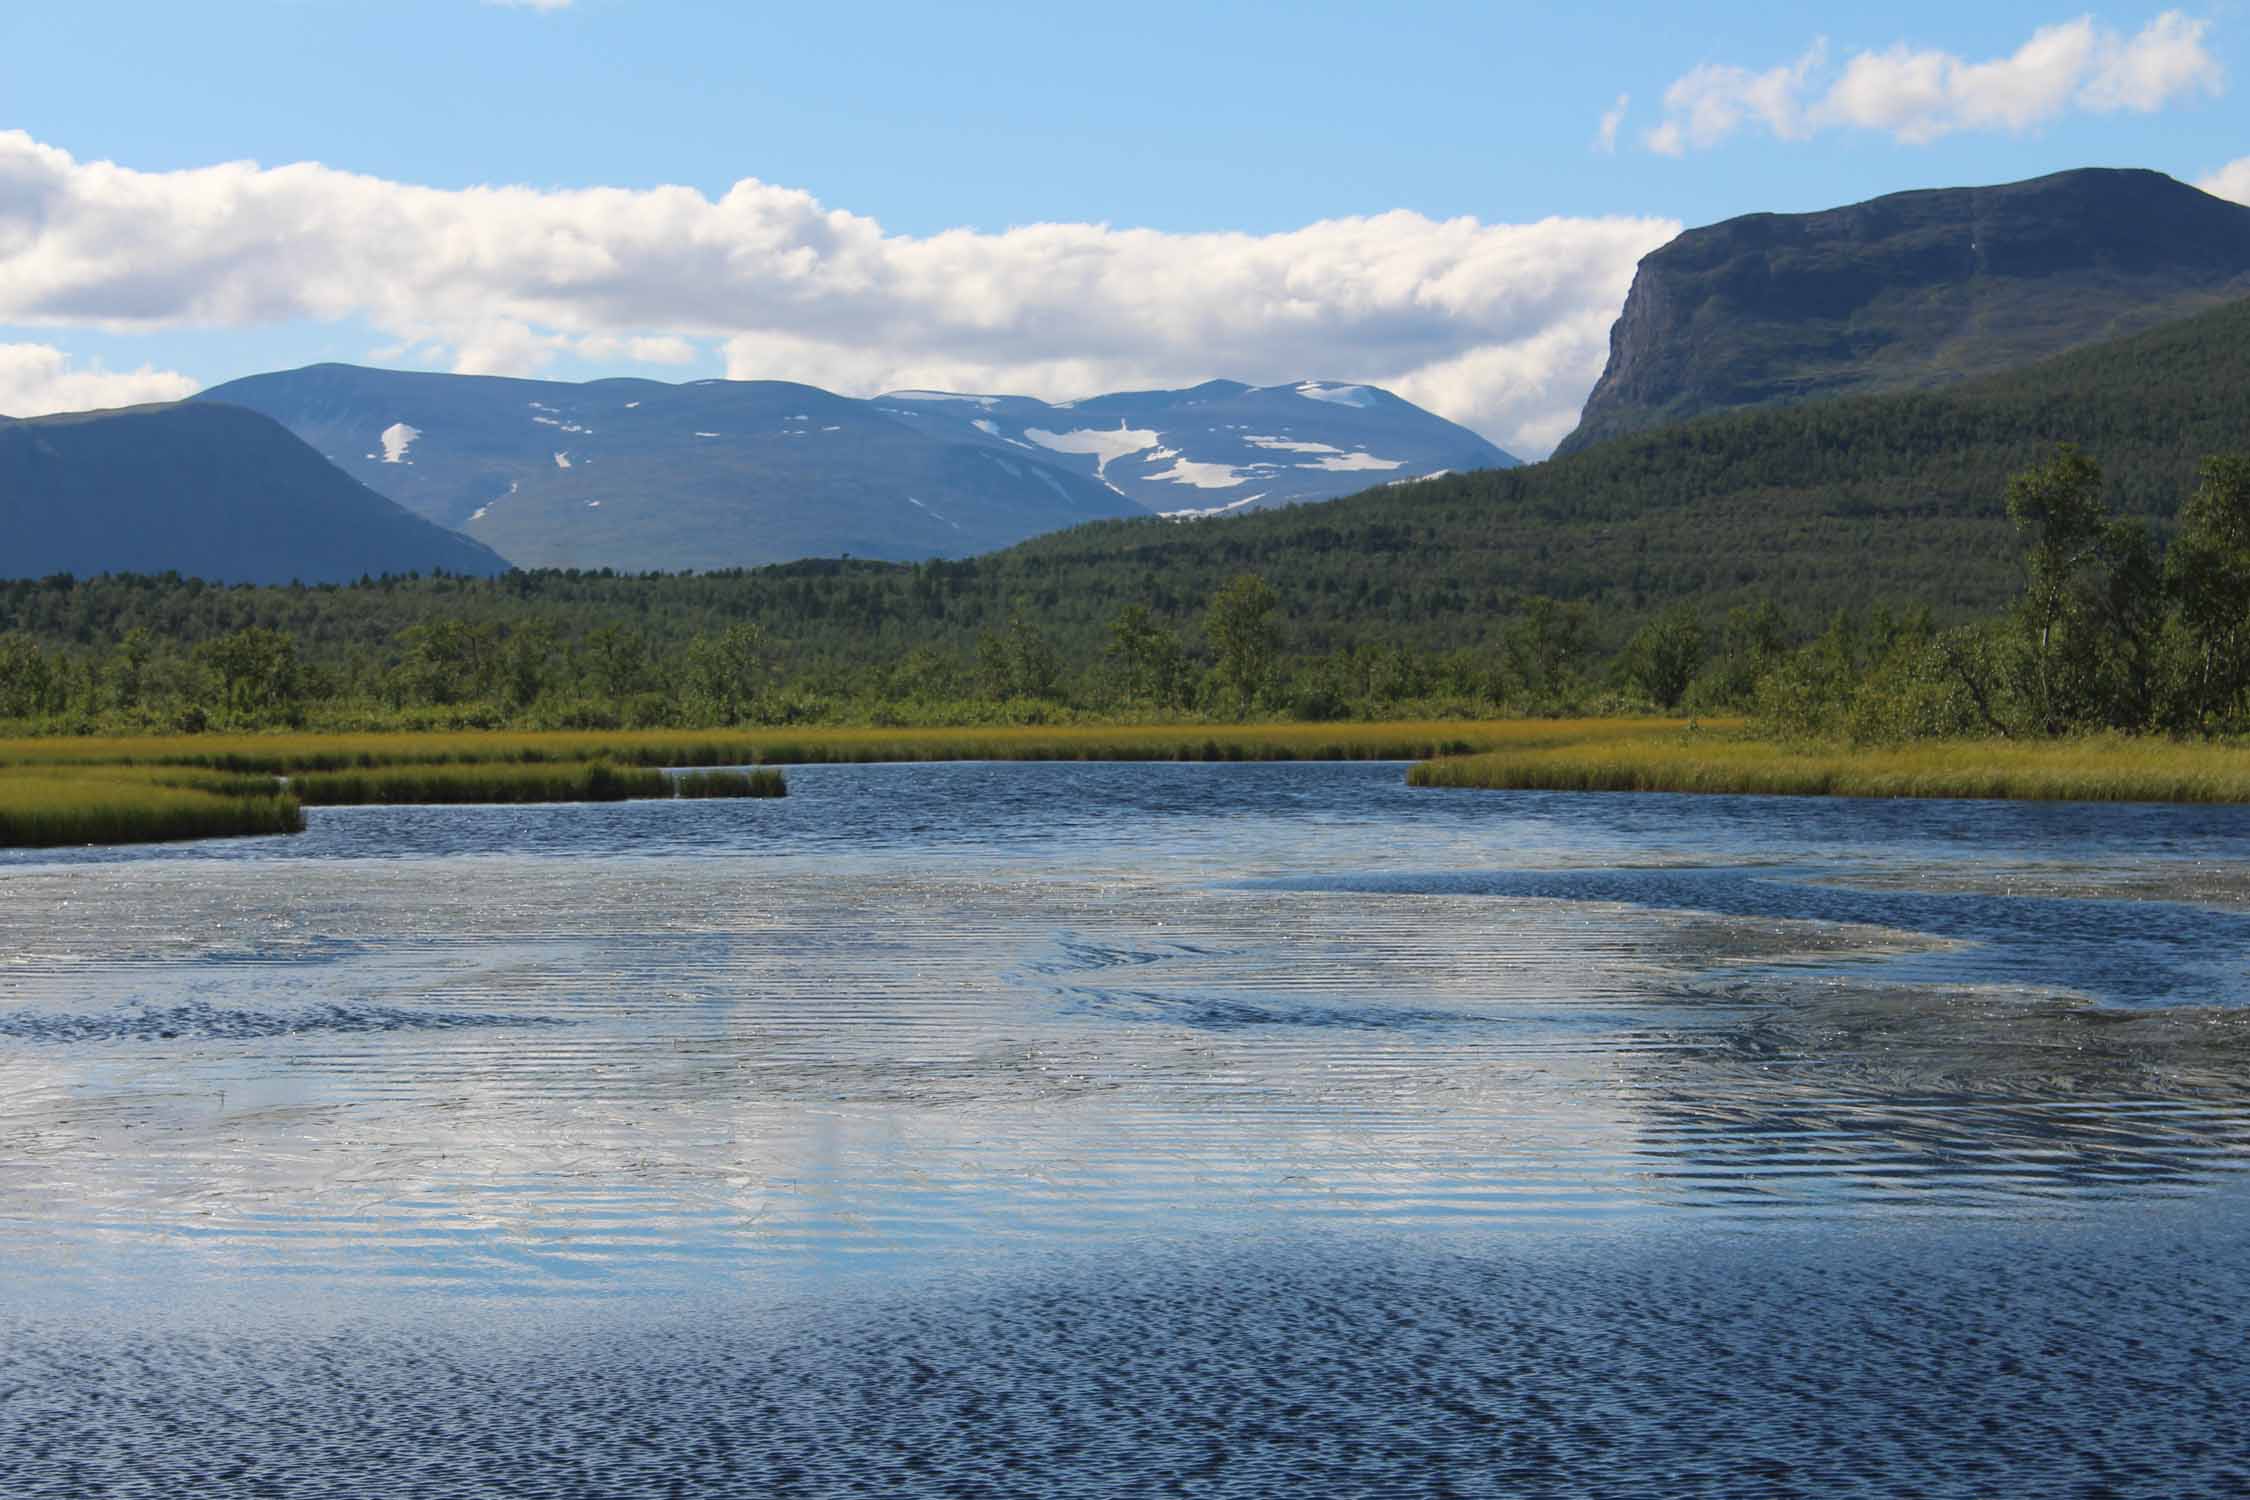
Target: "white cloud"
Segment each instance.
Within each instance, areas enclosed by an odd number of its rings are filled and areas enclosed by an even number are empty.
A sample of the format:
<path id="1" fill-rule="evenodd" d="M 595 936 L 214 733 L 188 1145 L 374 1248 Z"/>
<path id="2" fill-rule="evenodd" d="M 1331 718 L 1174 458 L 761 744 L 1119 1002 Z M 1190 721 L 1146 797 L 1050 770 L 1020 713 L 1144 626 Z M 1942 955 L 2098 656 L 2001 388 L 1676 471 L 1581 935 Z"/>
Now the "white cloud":
<path id="1" fill-rule="evenodd" d="M 528 373 L 563 353 L 615 347 L 634 358 L 693 356 L 696 340 L 720 344 L 730 375 L 793 378 L 857 394 L 904 388 L 1017 391 L 1052 398 L 1226 376 L 1264 384 L 1309 377 L 1361 380 L 1401 389 L 1515 450 L 1537 453 L 1574 414 L 1603 364 L 1606 332 L 1641 256 L 1679 232 L 1677 222 L 1649 218 L 1551 219 L 1513 226 L 1400 212 L 1324 221 L 1279 234 L 1169 233 L 1096 224 L 1046 224 L 908 237 L 792 190 L 746 179 L 715 200 L 691 189 L 434 189 L 303 164 L 269 168 L 241 162 L 159 174 L 77 159 L 18 131 L 0 133 L 0 323 L 129 331 L 364 319 L 405 349 L 442 345 L 458 371 Z"/>
<path id="2" fill-rule="evenodd" d="M 530 9 L 545 12 L 568 9 L 574 0 L 483 0 L 483 4 L 504 8 Z"/>
<path id="3" fill-rule="evenodd" d="M 130 372 L 110 372 L 98 366 L 74 370 L 71 356 L 61 349 L 44 344 L 0 342 L 0 415 L 25 417 L 186 399 L 200 388 L 200 382 L 182 374 L 144 367 Z"/>
<path id="4" fill-rule="evenodd" d="M 1669 156 L 1716 145 L 1748 126 L 1761 125 L 1780 140 L 1802 140 L 1825 128 L 1857 128 L 1883 132 L 1904 143 L 1924 144 L 1963 130 L 2029 131 L 2075 109 L 2093 113 L 2152 112 L 2189 97 L 2223 93 L 2224 71 L 2204 43 L 2210 22 L 2165 11 L 2130 38 L 2085 16 L 2039 29 L 2012 54 L 1981 62 L 1900 43 L 1883 50 L 1857 52 L 1832 76 L 1826 65 L 1826 43 L 1818 42 L 1790 66 L 1759 73 L 1737 67 L 1705 64 L 1680 77 L 1665 93 L 1666 119 L 1642 137 L 1649 148 Z"/>
<path id="5" fill-rule="evenodd" d="M 2198 181 L 2195 185 L 2205 192 L 2250 206 L 2250 155 L 2230 163 Z"/>
<path id="6" fill-rule="evenodd" d="M 1679 155 L 1689 145 L 1704 149 L 1725 139 L 1749 120 L 1757 120 L 1782 139 L 1797 139 L 1806 133 L 1801 99 L 1811 75 L 1826 63 L 1826 40 L 1818 40 L 1792 64 L 1759 73 L 1739 67 L 1704 64 L 1693 69 L 1669 86 L 1664 97 L 1667 119 L 1644 136 L 1647 146 L 1666 155 Z"/>
<path id="7" fill-rule="evenodd" d="M 1630 105 L 1630 93 L 1620 93 L 1612 107 L 1601 116 L 1594 142 L 1593 149 L 1605 155 L 1614 154 L 1621 126 Z"/>

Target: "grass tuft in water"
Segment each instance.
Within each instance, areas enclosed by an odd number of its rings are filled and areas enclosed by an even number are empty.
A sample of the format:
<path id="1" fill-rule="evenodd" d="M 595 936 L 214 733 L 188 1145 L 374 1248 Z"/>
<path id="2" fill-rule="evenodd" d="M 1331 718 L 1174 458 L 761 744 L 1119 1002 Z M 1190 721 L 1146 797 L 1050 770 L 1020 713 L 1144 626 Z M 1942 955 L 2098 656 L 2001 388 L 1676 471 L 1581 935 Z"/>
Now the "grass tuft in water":
<path id="1" fill-rule="evenodd" d="M 689 772 L 673 779 L 676 796 L 683 798 L 763 798 L 786 796 L 787 789 L 782 773 L 777 770 L 760 768 L 752 770 L 706 770 Z"/>

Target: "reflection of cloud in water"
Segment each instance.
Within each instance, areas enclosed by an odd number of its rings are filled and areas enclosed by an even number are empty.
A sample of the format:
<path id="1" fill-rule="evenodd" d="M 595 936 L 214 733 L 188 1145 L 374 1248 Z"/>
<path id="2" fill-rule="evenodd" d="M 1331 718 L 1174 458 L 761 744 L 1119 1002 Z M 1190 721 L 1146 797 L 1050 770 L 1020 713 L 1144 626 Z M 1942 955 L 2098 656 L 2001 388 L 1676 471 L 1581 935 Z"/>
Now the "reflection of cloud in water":
<path id="1" fill-rule="evenodd" d="M 18 871 L 0 920 L 8 1014 L 189 1014 L 208 1021 L 193 1035 L 122 1033 L 0 1051 L 0 1118 L 29 1146 L 0 1166 L 0 1255 L 41 1264 L 74 1243 L 172 1247 L 213 1267 L 540 1289 L 698 1284 L 780 1260 L 862 1255 L 901 1264 L 976 1245 L 1062 1243 L 1103 1235 L 1404 1226 L 1429 1236 L 1704 1212 L 1723 1178 L 1806 1213 L 2037 1203 L 2141 1172 L 2151 1184 L 2191 1180 L 2224 1159 L 2174 1149 L 2190 1131 L 2229 1142 L 2244 1116 L 2238 1097 L 2095 1130 L 2098 1115 L 2183 1097 L 2144 1065 L 2165 1022 L 2096 1021 L 2049 1001 L 1982 1000 L 1975 1031 L 1960 986 L 1845 1004 L 1806 975 L 1937 975 L 2014 949 L 1840 920 L 1925 914 L 1900 898 L 1699 869 L 1539 872 L 1213 890 L 1206 872 L 1113 855 L 1092 872 L 964 854 L 933 870 L 875 859 L 451 857 L 264 863 L 232 856 Z M 261 1026 L 346 1003 L 371 1016 L 440 1018 L 416 1031 Z M 1994 1071 L 2057 1055 L 2081 1059 L 2041 1093 L 1995 1094 Z M 1397 856 L 1385 823 L 1323 834 Z M 2049 908 L 2016 907 L 2011 942 L 2026 943 Z M 2076 1143 L 2044 1159 L 2040 1129 Z"/>

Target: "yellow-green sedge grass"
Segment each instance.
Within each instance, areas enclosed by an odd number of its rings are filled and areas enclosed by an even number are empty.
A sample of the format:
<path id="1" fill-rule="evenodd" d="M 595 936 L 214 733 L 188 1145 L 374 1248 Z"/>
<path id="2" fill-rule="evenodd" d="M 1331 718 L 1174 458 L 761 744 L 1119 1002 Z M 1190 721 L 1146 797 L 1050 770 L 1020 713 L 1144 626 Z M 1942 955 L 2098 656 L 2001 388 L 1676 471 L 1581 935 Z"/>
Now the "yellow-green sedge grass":
<path id="1" fill-rule="evenodd" d="M 121 764 L 186 766 L 291 775 L 382 766 L 506 763 L 536 764 L 608 759 L 623 765 L 693 767 L 799 763 L 970 760 L 1404 760 L 1573 741 L 1590 733 L 1627 738 L 1678 731 L 1683 720 L 1529 720 L 1357 723 L 1072 725 L 989 728 L 789 728 L 716 731 L 552 732 L 466 732 L 421 734 L 188 736 L 114 739 L 46 738 L 0 741 L 0 764 Z"/>
<path id="2" fill-rule="evenodd" d="M 1434 760 L 1413 767 L 1408 778 L 1414 786 L 1533 790 L 1666 792 L 1828 796 L 2211 803 L 2250 803 L 2250 749 L 2231 744 L 2116 736 L 2031 742 L 2005 740 L 1935 741 L 1876 747 L 1795 746 L 1708 731 L 1629 739 L 1592 735 L 1570 742 Z"/>
<path id="3" fill-rule="evenodd" d="M 95 767 L 0 767 L 0 847 L 48 847 L 295 833 L 305 826 L 300 803 L 269 776 L 240 777 L 171 768 Z"/>

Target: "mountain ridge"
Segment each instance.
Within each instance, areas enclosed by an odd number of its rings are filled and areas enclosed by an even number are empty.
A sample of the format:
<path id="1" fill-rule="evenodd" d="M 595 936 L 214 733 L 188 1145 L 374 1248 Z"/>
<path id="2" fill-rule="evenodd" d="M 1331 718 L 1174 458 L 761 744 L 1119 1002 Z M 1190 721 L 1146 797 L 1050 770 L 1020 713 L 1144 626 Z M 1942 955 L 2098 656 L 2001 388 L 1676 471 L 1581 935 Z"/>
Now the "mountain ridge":
<path id="1" fill-rule="evenodd" d="M 1807 214 L 1751 214 L 1687 231 L 1643 259 L 1612 332 L 1609 358 L 1575 429 L 1555 451 L 1562 458 L 1608 438 L 1719 411 L 1956 384 L 2166 323 L 2250 294 L 2250 210 L 2146 169 L 2087 168 L 1991 187 L 1919 189 Z"/>
<path id="2" fill-rule="evenodd" d="M 1219 380 L 1181 391 L 1115 392 L 1055 405 L 1031 397 L 907 390 L 854 399 L 796 382 L 707 380 L 675 384 L 627 378 L 578 383 L 386 370 L 328 363 L 229 381 L 194 398 L 247 404 L 283 422 L 364 483 L 422 515 L 487 543 L 518 565 L 672 571 L 734 567 L 840 553 L 898 561 L 971 555 L 1089 520 L 1170 511 L 1204 512 L 1335 497 L 1374 473 L 1406 477 L 1516 461 L 1480 437 L 1373 386 L 1311 380 L 1264 388 Z"/>

